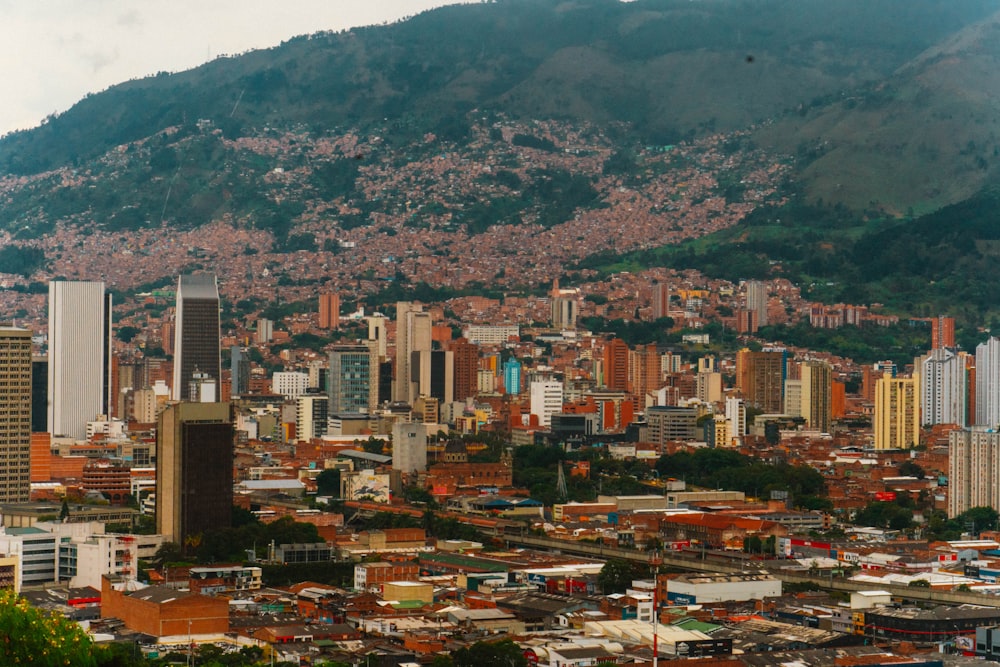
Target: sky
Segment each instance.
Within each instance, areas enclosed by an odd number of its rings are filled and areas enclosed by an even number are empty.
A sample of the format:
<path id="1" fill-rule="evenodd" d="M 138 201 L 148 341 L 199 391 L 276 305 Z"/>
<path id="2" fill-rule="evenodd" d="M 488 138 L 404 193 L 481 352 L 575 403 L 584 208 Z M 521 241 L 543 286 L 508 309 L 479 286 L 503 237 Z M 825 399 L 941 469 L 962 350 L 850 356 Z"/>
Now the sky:
<path id="1" fill-rule="evenodd" d="M 190 69 L 221 55 L 274 46 L 296 35 L 389 22 L 441 5 L 456 4 L 456 0 L 173 0 L 0 0 L 0 135 L 37 126 L 47 115 L 62 113 L 87 94 L 100 91 L 120 82 L 165 71 L 174 72 Z"/>

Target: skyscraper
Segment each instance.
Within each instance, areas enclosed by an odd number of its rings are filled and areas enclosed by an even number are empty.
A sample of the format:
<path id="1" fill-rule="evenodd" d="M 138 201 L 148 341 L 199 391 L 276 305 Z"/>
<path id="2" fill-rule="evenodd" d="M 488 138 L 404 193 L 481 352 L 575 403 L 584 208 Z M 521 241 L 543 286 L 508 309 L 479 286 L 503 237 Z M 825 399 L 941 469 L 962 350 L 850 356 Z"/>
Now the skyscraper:
<path id="1" fill-rule="evenodd" d="M 220 333 L 220 303 L 216 275 L 207 273 L 179 276 L 176 298 L 175 350 L 172 395 L 175 400 L 189 400 L 190 384 L 195 371 L 199 371 L 220 382 L 221 376 Z"/>
<path id="2" fill-rule="evenodd" d="M 328 414 L 333 415 L 348 413 L 371 413 L 375 407 L 372 403 L 372 384 L 377 381 L 377 365 L 373 360 L 373 350 L 367 345 L 339 345 L 333 347 L 329 356 L 328 391 L 329 403 Z"/>
<path id="3" fill-rule="evenodd" d="M 160 414 L 157 424 L 156 530 L 187 549 L 188 539 L 196 537 L 206 530 L 229 527 L 232 521 L 231 510 L 233 503 L 233 426 L 228 403 L 185 403 L 172 403 Z"/>
<path id="4" fill-rule="evenodd" d="M 247 352 L 238 346 L 233 346 L 230 348 L 231 360 L 231 396 L 240 396 L 248 392 L 249 388 L 250 370 L 250 360 Z"/>
<path id="5" fill-rule="evenodd" d="M 58 281 L 49 283 L 49 348 L 47 422 L 51 433 L 85 440 L 87 422 L 109 413 L 111 384 L 111 296 L 106 294 L 103 282 Z"/>
<path id="6" fill-rule="evenodd" d="M 394 400 L 411 404 L 417 396 L 417 387 L 413 381 L 412 361 L 414 352 L 430 351 L 432 347 L 432 330 L 430 313 L 423 311 L 422 305 L 409 302 L 397 302 L 396 358 L 396 384 L 393 396 Z"/>
<path id="7" fill-rule="evenodd" d="M 765 327 L 768 323 L 768 315 L 767 311 L 768 299 L 766 288 L 763 282 L 755 280 L 750 280 L 745 283 L 746 295 L 746 309 L 756 313 L 756 325 Z"/>
<path id="8" fill-rule="evenodd" d="M 952 348 L 956 347 L 955 332 L 955 319 L 951 317 L 940 316 L 935 318 L 931 321 L 932 329 L 932 349 L 943 347 Z"/>
<path id="9" fill-rule="evenodd" d="M 783 409 L 783 391 L 786 372 L 786 352 L 774 350 L 754 351 L 745 348 L 737 353 L 736 364 L 736 379 L 737 387 L 748 405 L 762 409 L 766 413 L 780 413 Z"/>
<path id="10" fill-rule="evenodd" d="M 876 449 L 908 449 L 918 444 L 920 428 L 920 404 L 919 381 L 915 378 L 895 378 L 884 375 L 875 382 L 874 432 Z"/>
<path id="11" fill-rule="evenodd" d="M 656 283 L 652 289 L 652 317 L 654 320 L 669 316 L 670 292 L 669 284 L 663 283 Z"/>
<path id="12" fill-rule="evenodd" d="M 961 429 L 952 431 L 949 436 L 948 517 L 953 518 L 974 507 L 991 507 L 1000 511 L 1000 432 L 980 427 L 970 429 Z"/>
<path id="13" fill-rule="evenodd" d="M 629 346 L 624 340 L 613 338 L 605 343 L 603 356 L 604 364 L 604 386 L 610 390 L 621 391 L 627 391 L 629 384 Z"/>
<path id="14" fill-rule="evenodd" d="M 995 428 L 1000 427 L 1000 339 L 991 336 L 986 342 L 980 344 L 976 347 L 975 402 L 975 424 Z"/>
<path id="15" fill-rule="evenodd" d="M 966 410 L 967 382 L 965 353 L 959 353 L 947 348 L 937 348 L 915 361 L 914 367 L 919 374 L 920 387 L 921 425 L 947 424 L 966 425 L 967 409 Z"/>
<path id="16" fill-rule="evenodd" d="M 448 348 L 454 355 L 454 400 L 463 401 L 476 395 L 478 387 L 477 379 L 479 367 L 479 347 L 464 338 L 459 338 L 448 343 Z"/>
<path id="17" fill-rule="evenodd" d="M 801 368 L 802 396 L 802 416 L 805 417 L 810 428 L 825 433 L 829 433 L 832 419 L 832 369 L 829 364 L 821 361 L 809 361 L 802 364 Z"/>
<path id="18" fill-rule="evenodd" d="M 0 375 L 5 379 L 0 385 L 0 502 L 27 502 L 30 498 L 31 399 L 31 377 L 32 371 L 31 348 L 31 332 L 24 329 L 4 327 L 0 329 Z"/>
<path id="19" fill-rule="evenodd" d="M 319 328 L 324 329 L 339 329 L 340 303 L 340 296 L 335 293 L 319 295 Z"/>
<path id="20" fill-rule="evenodd" d="M 504 362 L 502 369 L 505 392 L 509 395 L 515 395 L 520 394 L 522 382 L 522 364 L 512 357 Z"/>

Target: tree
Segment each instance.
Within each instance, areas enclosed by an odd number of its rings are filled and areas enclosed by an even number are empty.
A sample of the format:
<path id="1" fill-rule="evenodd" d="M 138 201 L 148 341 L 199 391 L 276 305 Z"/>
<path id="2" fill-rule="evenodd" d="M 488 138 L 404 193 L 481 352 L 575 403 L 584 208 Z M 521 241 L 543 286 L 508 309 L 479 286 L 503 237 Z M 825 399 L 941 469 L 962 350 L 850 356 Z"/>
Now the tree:
<path id="1" fill-rule="evenodd" d="M 483 667 L 487 665 L 501 665 L 505 667 L 527 667 L 527 661 L 523 654 L 523 650 L 511 640 L 507 639 L 499 642 L 492 642 L 480 641 L 469 647 L 464 647 L 454 652 L 452 658 L 454 667 Z"/>
<path id="2" fill-rule="evenodd" d="M 340 486 L 341 474 L 339 469 L 333 468 L 323 470 L 317 475 L 316 479 L 318 495 L 340 497 Z"/>
<path id="3" fill-rule="evenodd" d="M 7 665 L 26 664 L 89 666 L 97 665 L 97 652 L 91 650 L 91 642 L 87 635 L 76 623 L 58 615 L 48 615 L 32 607 L 23 599 L 18 598 L 12 591 L 2 591 L 0 595 L 0 664 Z"/>
<path id="4" fill-rule="evenodd" d="M 911 476 L 922 480 L 925 476 L 925 471 L 921 466 L 911 460 L 907 460 L 899 466 L 899 474 L 902 476 Z"/>
<path id="5" fill-rule="evenodd" d="M 169 563 L 180 562 L 184 560 L 183 552 L 180 545 L 175 542 L 164 542 L 158 549 L 153 558 L 153 562 L 158 569 Z"/>
<path id="6" fill-rule="evenodd" d="M 918 579 L 911 581 L 908 585 L 909 587 L 924 588 L 930 588 L 931 586 L 930 582 L 925 579 Z"/>
<path id="7" fill-rule="evenodd" d="M 612 558 L 607 561 L 598 575 L 597 582 L 603 594 L 622 593 L 631 585 L 634 579 L 641 578 L 649 575 L 648 569 L 641 564 L 625 560 Z"/>

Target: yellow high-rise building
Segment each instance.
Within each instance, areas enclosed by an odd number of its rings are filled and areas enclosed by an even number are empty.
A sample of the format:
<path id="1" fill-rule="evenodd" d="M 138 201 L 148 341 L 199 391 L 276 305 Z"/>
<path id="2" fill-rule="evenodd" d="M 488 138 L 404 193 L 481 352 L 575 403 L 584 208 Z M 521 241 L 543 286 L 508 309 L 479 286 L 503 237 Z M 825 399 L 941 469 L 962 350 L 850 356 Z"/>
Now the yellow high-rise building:
<path id="1" fill-rule="evenodd" d="M 875 392 L 874 431 L 876 449 L 908 449 L 918 444 L 920 427 L 920 402 L 919 377 L 915 376 L 908 378 L 881 377 L 876 381 Z"/>

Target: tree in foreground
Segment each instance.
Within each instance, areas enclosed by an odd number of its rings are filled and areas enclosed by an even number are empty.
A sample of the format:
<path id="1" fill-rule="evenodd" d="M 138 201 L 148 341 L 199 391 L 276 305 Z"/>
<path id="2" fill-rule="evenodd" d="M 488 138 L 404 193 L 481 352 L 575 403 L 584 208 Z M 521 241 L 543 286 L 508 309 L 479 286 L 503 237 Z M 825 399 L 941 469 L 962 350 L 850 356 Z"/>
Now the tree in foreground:
<path id="1" fill-rule="evenodd" d="M 47 615 L 20 599 L 11 591 L 2 591 L 0 595 L 0 665 L 29 665 L 87 667 L 97 665 L 89 636 L 75 623 L 57 615 Z"/>

